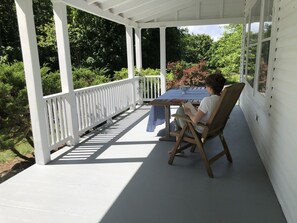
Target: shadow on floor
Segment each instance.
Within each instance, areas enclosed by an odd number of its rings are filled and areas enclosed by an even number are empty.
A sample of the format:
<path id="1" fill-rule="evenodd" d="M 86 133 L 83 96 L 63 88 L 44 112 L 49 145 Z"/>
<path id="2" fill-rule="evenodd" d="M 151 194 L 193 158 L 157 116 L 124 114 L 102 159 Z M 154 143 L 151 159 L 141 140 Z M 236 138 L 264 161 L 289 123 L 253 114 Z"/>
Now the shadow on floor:
<path id="1" fill-rule="evenodd" d="M 280 223 L 286 221 L 265 170 L 259 157 L 240 108 L 236 106 L 226 127 L 225 135 L 234 161 L 231 165 L 223 157 L 212 165 L 215 178 L 209 179 L 199 154 L 187 152 L 183 157 L 176 158 L 173 166 L 167 165 L 168 150 L 173 146 L 173 142 L 158 142 L 149 156 L 100 222 L 105 223 L 117 222 L 126 223 L 136 222 L 149 223 L 153 222 L 188 223 L 194 222 L 211 223 L 223 222 L 230 223 L 244 223 L 259 222 Z M 210 153 L 221 145 L 218 139 L 214 139 L 207 144 Z"/>

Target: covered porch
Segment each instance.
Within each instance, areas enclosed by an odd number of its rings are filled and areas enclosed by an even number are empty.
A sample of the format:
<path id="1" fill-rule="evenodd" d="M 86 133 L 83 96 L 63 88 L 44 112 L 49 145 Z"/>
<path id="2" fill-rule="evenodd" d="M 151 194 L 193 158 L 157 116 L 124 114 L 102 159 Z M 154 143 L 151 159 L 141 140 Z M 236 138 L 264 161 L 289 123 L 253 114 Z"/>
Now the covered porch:
<path id="1" fill-rule="evenodd" d="M 145 105 L 136 108 L 134 112 L 128 111 L 119 116 L 111 123 L 94 131 L 83 137 L 78 145 L 74 147 L 66 147 L 52 155 L 52 161 L 47 165 L 35 165 L 0 185 L 0 222 L 85 222 L 89 223 L 96 222 L 128 222 L 169 222 L 173 223 L 188 222 L 201 222 L 205 223 L 224 222 L 263 222 L 280 223 L 286 221 L 264 167 L 259 156 L 240 107 L 236 106 L 225 129 L 225 135 L 234 161 L 232 165 L 223 158 L 212 164 L 215 179 L 209 178 L 202 161 L 197 151 L 193 154 L 187 151 L 184 156 L 176 158 L 173 166 L 167 165 L 168 151 L 173 146 L 173 142 L 158 141 L 158 131 L 165 126 L 158 127 L 154 133 L 145 132 L 150 106 Z M 219 141 L 215 139 L 207 143 L 210 153 L 221 146 Z"/>
<path id="2" fill-rule="evenodd" d="M 296 137 L 294 137 L 296 118 L 295 91 L 297 82 L 294 75 L 296 70 L 296 1 L 290 0 L 271 1 L 261 0 L 212 0 L 162 1 L 161 5 L 159 1 L 113 0 L 52 0 L 54 8 L 62 90 L 60 94 L 43 97 L 40 75 L 38 55 L 32 7 L 32 0 L 16 0 L 17 7 L 33 133 L 37 163 L 46 165 L 36 165 L 1 185 L 1 216 L 19 223 L 19 218 L 49 221 L 55 220 L 65 222 L 145 222 L 178 222 L 197 221 L 204 217 L 200 222 L 286 222 L 273 190 L 274 189 L 288 221 L 295 222 L 296 216 L 296 155 Z M 258 34 L 257 44 L 249 45 L 256 49 L 255 69 L 249 73 L 244 59 L 249 51 L 243 49 L 250 44 L 249 39 L 243 35 L 241 70 L 242 81 L 247 84 L 241 98 L 241 108 L 236 108 L 226 130 L 226 136 L 235 162 L 230 166 L 222 159 L 214 164 L 215 180 L 208 178 L 198 156 L 186 154 L 187 158 L 176 159 L 174 167 L 167 164 L 167 152 L 171 143 L 159 142 L 154 134 L 151 139 L 144 126 L 147 110 L 142 107 L 104 130 L 104 134 L 95 134 L 82 143 L 80 135 L 105 121 L 110 122 L 113 117 L 130 108 L 132 112 L 142 101 L 144 92 L 149 92 L 152 99 L 165 91 L 166 61 L 166 27 L 208 24 L 231 23 L 242 23 L 246 25 L 244 33 L 253 34 L 252 29 L 255 20 L 259 19 L 255 26 L 265 27 L 262 21 L 267 10 L 267 22 L 271 24 L 271 37 L 262 39 L 262 30 Z M 71 6 L 124 25 L 126 29 L 127 55 L 129 78 L 120 82 L 77 90 L 73 89 L 69 43 L 67 29 L 67 6 Z M 160 75 L 155 84 L 150 80 L 144 89 L 140 84 L 144 83 L 134 76 L 134 49 L 133 40 L 135 31 L 135 59 L 137 68 L 141 68 L 141 28 L 160 28 Z M 267 87 L 264 95 L 258 91 L 259 67 L 261 56 L 261 44 L 271 40 L 267 71 Z M 75 147 L 61 156 L 54 157 L 49 154 L 51 150 L 67 142 Z M 258 150 L 266 171 L 258 155 Z M 256 78 L 248 79 L 250 74 Z M 115 98 L 119 94 L 124 98 Z"/>

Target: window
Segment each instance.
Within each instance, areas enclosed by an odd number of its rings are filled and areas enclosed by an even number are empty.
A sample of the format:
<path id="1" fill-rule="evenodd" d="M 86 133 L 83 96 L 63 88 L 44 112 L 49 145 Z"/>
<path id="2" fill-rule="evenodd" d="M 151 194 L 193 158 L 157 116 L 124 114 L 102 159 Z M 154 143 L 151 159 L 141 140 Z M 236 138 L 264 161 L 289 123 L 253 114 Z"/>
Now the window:
<path id="1" fill-rule="evenodd" d="M 268 64 L 269 58 L 269 54 L 271 38 L 272 17 L 272 8 L 273 0 L 265 0 L 264 7 L 263 23 L 262 28 L 261 48 L 261 52 L 259 66 L 258 90 L 261 94 L 265 95 L 266 90 L 267 78 Z"/>
<path id="2" fill-rule="evenodd" d="M 258 39 L 260 23 L 260 18 L 261 0 L 258 0 L 252 8 L 250 15 L 249 22 L 248 36 L 247 49 L 246 51 L 247 55 L 247 59 L 246 78 L 247 82 L 253 87 L 254 86 L 256 59 L 257 53 Z"/>
<path id="3" fill-rule="evenodd" d="M 273 0 L 257 0 L 253 6 L 250 10 L 246 17 L 246 36 L 245 43 L 244 72 L 246 80 L 251 86 L 258 90 L 258 92 L 264 95 L 266 91 L 267 77 L 271 37 L 272 17 L 272 10 Z M 261 11 L 261 5 L 265 7 Z M 255 84 L 255 78 L 258 81 Z"/>

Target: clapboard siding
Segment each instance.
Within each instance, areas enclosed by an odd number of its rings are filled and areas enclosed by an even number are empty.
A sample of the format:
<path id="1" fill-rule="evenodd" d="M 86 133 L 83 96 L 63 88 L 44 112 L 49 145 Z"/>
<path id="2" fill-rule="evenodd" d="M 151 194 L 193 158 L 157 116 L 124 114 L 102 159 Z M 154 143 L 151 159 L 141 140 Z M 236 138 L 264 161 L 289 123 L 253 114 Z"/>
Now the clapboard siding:
<path id="1" fill-rule="evenodd" d="M 276 19 L 274 24 L 275 32 L 272 36 L 273 37 L 270 55 L 272 58 L 270 64 L 271 68 L 268 77 L 271 81 L 269 82 L 267 96 L 263 98 L 249 86 L 246 87 L 241 98 L 241 105 L 259 153 L 269 176 L 285 215 L 288 222 L 294 223 L 297 222 L 297 159 L 297 136 L 296 132 L 297 124 L 297 28 L 297 0 L 275 0 L 276 8 Z"/>

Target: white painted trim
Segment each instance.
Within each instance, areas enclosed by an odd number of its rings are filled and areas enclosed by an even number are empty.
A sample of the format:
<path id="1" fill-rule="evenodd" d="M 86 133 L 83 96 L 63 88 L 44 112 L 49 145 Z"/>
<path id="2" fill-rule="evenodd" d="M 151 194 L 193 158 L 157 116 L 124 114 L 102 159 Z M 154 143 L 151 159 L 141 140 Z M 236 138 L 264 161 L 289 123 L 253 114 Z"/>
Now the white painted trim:
<path id="1" fill-rule="evenodd" d="M 65 3 L 53 3 L 54 19 L 55 23 L 57 43 L 60 73 L 61 80 L 62 92 L 68 94 L 66 106 L 66 114 L 69 134 L 71 135 L 72 139 L 70 143 L 72 145 L 76 145 L 79 141 L 78 124 L 77 109 L 74 91 L 73 82 L 72 70 L 70 49 L 67 22 L 67 11 Z"/>
<path id="2" fill-rule="evenodd" d="M 161 94 L 165 93 L 166 89 L 166 28 L 164 27 L 160 27 L 160 66 L 161 84 Z"/>
<path id="3" fill-rule="evenodd" d="M 45 106 L 45 102 L 43 99 L 43 94 L 41 77 L 40 70 L 40 65 L 38 53 L 34 19 L 33 13 L 32 0 L 15 0 L 16 6 L 17 16 L 19 27 L 20 38 L 23 58 L 25 74 L 29 104 L 33 136 L 36 164 L 45 164 L 49 162 L 51 158 L 50 158 L 48 131 L 45 127 L 47 126 L 46 117 Z"/>
<path id="4" fill-rule="evenodd" d="M 133 38 L 133 28 L 129 26 L 126 26 L 126 38 L 127 56 L 128 74 L 128 78 L 134 78 L 134 55 Z M 135 109 L 136 105 L 136 93 L 135 84 L 132 84 L 133 89 L 132 98 L 134 104 L 131 109 Z"/>
<path id="5" fill-rule="evenodd" d="M 137 27 L 137 23 L 128 19 L 124 19 L 124 18 L 118 15 L 115 15 L 108 11 L 109 10 L 106 11 L 96 6 L 86 4 L 86 2 L 78 0 L 50 0 L 54 3 L 65 3 L 65 4 L 83 11 L 85 11 L 91 14 L 101 17 L 120 24 L 134 26 L 132 27 Z"/>
<path id="6" fill-rule="evenodd" d="M 262 41 L 263 26 L 263 22 L 264 4 L 264 0 L 259 0 L 261 4 L 260 3 L 261 7 L 259 22 L 259 28 L 257 44 L 258 44 L 257 46 L 256 59 L 255 70 L 254 83 L 253 87 L 254 91 L 254 95 L 256 95 L 258 92 L 259 94 L 258 89 L 259 73 L 260 61 L 261 57 Z"/>
<path id="7" fill-rule="evenodd" d="M 112 13 L 117 14 L 123 13 L 127 13 L 131 11 L 138 10 L 152 2 L 154 1 L 150 0 L 152 1 L 144 0 L 137 0 L 136 2 L 134 1 L 130 1 L 125 4 L 118 6 L 112 9 Z"/>
<path id="8" fill-rule="evenodd" d="M 129 26 L 126 26 L 126 38 L 127 56 L 128 74 L 128 78 L 134 78 L 134 57 L 133 40 L 133 28 Z"/>
<path id="9" fill-rule="evenodd" d="M 136 50 L 135 48 L 136 56 L 136 67 L 139 71 L 142 67 L 142 44 L 141 29 L 139 28 L 135 28 L 135 46 Z"/>
<path id="10" fill-rule="evenodd" d="M 272 81 L 274 77 L 274 71 L 273 66 L 274 68 L 274 63 L 276 43 L 276 37 L 278 33 L 277 32 L 279 9 L 279 1 L 274 1 L 273 5 L 272 20 L 272 24 L 270 44 L 269 60 L 268 64 L 269 64 L 267 73 L 266 94 L 267 99 L 265 105 L 266 110 L 270 112 L 270 106 L 272 93 L 271 89 L 272 85 Z"/>
<path id="11" fill-rule="evenodd" d="M 138 21 L 142 20 L 149 21 L 158 17 L 174 13 L 178 12 L 178 11 L 192 6 L 193 5 L 193 1 L 186 1 L 188 2 L 182 1 L 182 2 L 178 0 L 176 1 L 167 3 L 166 5 L 164 4 L 159 5 L 159 7 L 154 9 L 153 11 L 151 10 L 147 10 L 143 12 L 138 12 L 137 15 L 131 16 L 133 21 Z"/>
<path id="12" fill-rule="evenodd" d="M 186 26 L 205 25 L 224 24 L 242 24 L 242 21 L 244 17 L 238 17 L 234 18 L 230 18 L 210 19 L 195 20 L 175 21 L 166 21 L 162 22 L 162 21 L 157 22 L 139 23 L 138 22 L 138 27 L 141 28 L 150 28 L 167 27 L 173 27 Z"/>

